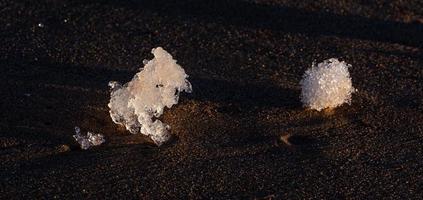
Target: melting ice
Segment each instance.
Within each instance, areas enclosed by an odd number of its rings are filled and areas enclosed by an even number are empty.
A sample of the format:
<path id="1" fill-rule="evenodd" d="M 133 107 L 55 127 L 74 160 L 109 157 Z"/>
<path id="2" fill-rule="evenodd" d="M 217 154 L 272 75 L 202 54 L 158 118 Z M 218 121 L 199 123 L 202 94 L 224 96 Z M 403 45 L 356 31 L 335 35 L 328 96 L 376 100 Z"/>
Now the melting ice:
<path id="1" fill-rule="evenodd" d="M 123 85 L 115 81 L 108 82 L 111 89 L 111 98 L 108 105 L 110 109 L 110 116 L 115 123 L 125 126 L 127 130 L 134 134 L 141 133 L 148 136 L 159 146 L 166 142 L 170 137 L 170 126 L 164 123 L 157 118 L 162 115 L 165 107 L 169 108 L 178 103 L 179 95 L 180 91 L 192 92 L 191 83 L 187 80 L 188 76 L 182 67 L 176 63 L 172 56 L 161 47 L 152 49 L 153 59 L 144 61 L 145 66 L 136 74 L 131 81 Z"/>

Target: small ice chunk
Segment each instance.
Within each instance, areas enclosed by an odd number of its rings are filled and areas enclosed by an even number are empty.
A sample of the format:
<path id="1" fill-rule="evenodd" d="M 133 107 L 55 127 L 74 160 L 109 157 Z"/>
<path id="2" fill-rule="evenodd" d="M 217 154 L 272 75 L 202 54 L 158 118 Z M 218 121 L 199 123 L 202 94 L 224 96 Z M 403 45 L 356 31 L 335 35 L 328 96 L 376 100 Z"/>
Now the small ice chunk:
<path id="1" fill-rule="evenodd" d="M 86 136 L 84 136 L 82 135 L 79 127 L 75 127 L 75 135 L 73 135 L 73 136 L 78 143 L 80 144 L 81 148 L 85 150 L 91 147 L 92 146 L 96 146 L 100 145 L 105 142 L 104 136 L 101 134 L 97 134 L 90 132 L 88 132 Z"/>
<path id="2" fill-rule="evenodd" d="M 170 126 L 155 118 L 161 116 L 165 107 L 169 108 L 178 103 L 179 97 L 179 92 L 184 91 L 190 93 L 192 89 L 190 82 L 187 80 L 188 76 L 182 67 L 176 63 L 172 56 L 161 47 L 157 47 L 151 51 L 154 56 L 153 60 L 143 60 L 144 67 L 134 76 L 132 80 L 124 85 L 114 81 L 108 82 L 111 89 L 111 98 L 108 105 L 110 109 L 110 115 L 114 123 L 124 125 L 132 134 L 141 133 L 148 136 L 159 146 L 165 142 L 170 138 L 169 130 Z"/>
<path id="3" fill-rule="evenodd" d="M 101 134 L 97 134 L 90 132 L 87 133 L 88 140 L 91 145 L 96 146 L 100 145 L 105 142 L 104 136 Z"/>
<path id="4" fill-rule="evenodd" d="M 317 64 L 317 66 L 313 63 L 311 68 L 307 69 L 300 83 L 302 88 L 301 95 L 301 100 L 304 106 L 309 108 L 318 110 L 319 111 L 326 108 L 334 108 L 345 103 L 351 104 L 351 94 L 357 90 L 353 88 L 348 68 L 352 66 L 343 61 L 341 62 L 335 58 L 330 58 L 332 59 L 325 60 L 321 63 Z"/>
<path id="5" fill-rule="evenodd" d="M 43 28 L 44 28 L 44 24 L 42 23 L 38 23 L 38 27 Z"/>

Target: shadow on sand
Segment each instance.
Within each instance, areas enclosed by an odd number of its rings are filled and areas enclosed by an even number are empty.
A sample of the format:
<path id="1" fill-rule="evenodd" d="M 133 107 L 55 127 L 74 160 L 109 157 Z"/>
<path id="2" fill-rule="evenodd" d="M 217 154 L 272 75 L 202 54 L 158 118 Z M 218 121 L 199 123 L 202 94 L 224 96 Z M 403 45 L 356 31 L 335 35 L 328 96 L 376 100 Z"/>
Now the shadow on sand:
<path id="1" fill-rule="evenodd" d="M 134 0 L 120 1 L 102 0 L 101 3 L 127 7 L 134 9 L 147 9 L 156 13 L 174 18 L 181 18 L 188 21 L 195 21 L 197 20 L 225 25 L 236 26 L 259 29 L 267 29 L 289 33 L 299 33 L 306 34 L 310 36 L 337 36 L 355 39 L 361 39 L 382 42 L 396 43 L 416 47 L 422 47 L 423 41 L 423 24 L 417 22 L 413 23 L 405 23 L 368 18 L 357 16 L 340 15 L 326 12 L 316 12 L 306 11 L 294 8 L 274 5 L 266 5 L 240 0 L 185 0 L 181 1 L 171 0 Z M 88 1 L 81 1 L 81 3 L 91 3 Z"/>

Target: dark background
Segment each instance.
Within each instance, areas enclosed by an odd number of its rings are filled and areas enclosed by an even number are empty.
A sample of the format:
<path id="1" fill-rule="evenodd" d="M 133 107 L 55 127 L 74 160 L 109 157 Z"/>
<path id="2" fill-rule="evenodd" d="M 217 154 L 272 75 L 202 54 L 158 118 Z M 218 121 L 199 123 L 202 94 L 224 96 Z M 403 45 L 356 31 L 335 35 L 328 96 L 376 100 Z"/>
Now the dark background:
<path id="1" fill-rule="evenodd" d="M 423 185 L 423 80 L 423 1 L 347 1 L 209 0 L 121 0 L 44 0 L 18 1 L 0 0 L 0 106 L 0 199 L 52 198 L 195 199 L 245 199 L 264 198 L 287 199 L 414 199 L 422 197 Z M 142 135 L 132 135 L 111 121 L 108 111 L 109 90 L 107 85 L 110 80 L 128 82 L 142 65 L 142 59 L 152 59 L 151 50 L 158 45 L 169 51 L 190 76 L 194 92 L 182 95 L 179 104 L 166 111 L 162 120 L 171 126 L 176 139 L 157 149 Z M 344 105 L 331 112 L 316 112 L 302 107 L 299 98 L 301 76 L 311 63 L 334 57 L 352 64 L 350 71 L 354 87 L 359 91 L 353 95 L 352 105 Z M 80 126 L 83 132 L 92 131 L 106 135 L 107 144 L 85 151 L 80 150 L 72 137 L 74 126 Z M 279 142 L 279 136 L 294 134 L 294 147 Z"/>

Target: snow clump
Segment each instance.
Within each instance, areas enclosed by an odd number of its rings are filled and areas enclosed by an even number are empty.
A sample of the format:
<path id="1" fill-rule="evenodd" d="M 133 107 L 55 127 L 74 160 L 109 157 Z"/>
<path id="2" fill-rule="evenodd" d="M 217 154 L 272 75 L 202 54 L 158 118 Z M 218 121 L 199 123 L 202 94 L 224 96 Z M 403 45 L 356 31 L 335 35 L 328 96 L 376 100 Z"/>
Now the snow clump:
<path id="1" fill-rule="evenodd" d="M 131 81 L 123 85 L 115 81 L 108 82 L 111 89 L 111 98 L 108 105 L 110 109 L 110 116 L 115 123 L 125 126 L 127 130 L 133 134 L 140 133 L 150 137 L 159 147 L 170 138 L 170 126 L 164 123 L 157 118 L 161 116 L 165 107 L 169 108 L 178 103 L 179 97 L 179 92 L 184 91 L 190 93 L 192 89 L 190 82 L 187 80 L 188 76 L 182 67 L 176 63 L 172 56 L 161 47 L 152 49 L 153 59 L 144 61 L 144 67 L 135 75 Z"/>
<path id="2" fill-rule="evenodd" d="M 313 63 L 311 68 L 307 69 L 300 83 L 302 88 L 301 95 L 301 100 L 304 106 L 319 111 L 326 108 L 334 108 L 345 103 L 351 104 L 351 94 L 357 90 L 353 88 L 348 68 L 352 66 L 343 61 L 341 62 L 335 58 L 331 58 L 316 65 Z"/>

